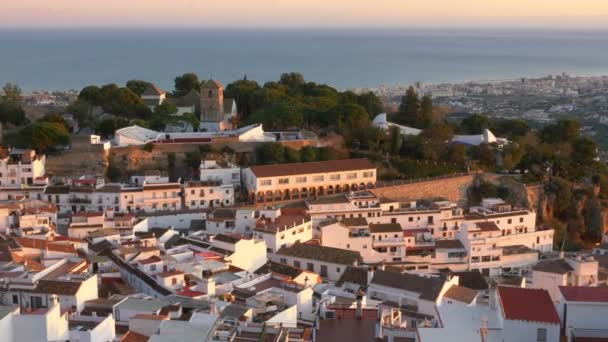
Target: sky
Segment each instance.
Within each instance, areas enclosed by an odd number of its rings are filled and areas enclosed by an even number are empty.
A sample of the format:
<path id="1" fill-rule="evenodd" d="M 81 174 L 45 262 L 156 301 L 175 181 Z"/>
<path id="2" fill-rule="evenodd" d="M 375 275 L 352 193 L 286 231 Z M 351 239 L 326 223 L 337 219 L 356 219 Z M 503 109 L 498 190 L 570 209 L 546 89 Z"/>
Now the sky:
<path id="1" fill-rule="evenodd" d="M 346 27 L 378 28 L 387 27 L 512 27 L 575 28 L 585 29 L 608 28 L 608 0 L 223 0 L 219 1 L 203 0 L 0 0 L 0 28 L 72 27 L 187 28 L 228 28 L 251 27 L 267 28 Z"/>

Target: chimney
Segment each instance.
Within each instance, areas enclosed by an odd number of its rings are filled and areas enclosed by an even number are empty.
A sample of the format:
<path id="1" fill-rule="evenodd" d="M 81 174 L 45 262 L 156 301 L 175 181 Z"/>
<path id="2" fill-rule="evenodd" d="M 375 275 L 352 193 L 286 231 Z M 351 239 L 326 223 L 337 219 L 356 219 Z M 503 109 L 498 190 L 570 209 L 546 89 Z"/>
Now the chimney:
<path id="1" fill-rule="evenodd" d="M 204 270 L 203 273 L 202 282 L 202 286 L 203 292 L 207 293 L 210 297 L 215 295 L 215 290 L 216 288 L 214 279 L 211 278 L 212 274 L 212 272 L 208 270 Z"/>
<path id="2" fill-rule="evenodd" d="M 370 284 L 372 279 L 373 279 L 374 272 L 375 270 L 374 266 L 370 266 L 367 271 L 367 284 Z"/>
<path id="3" fill-rule="evenodd" d="M 362 306 L 363 292 L 360 290 L 358 290 L 356 296 L 356 318 L 357 320 L 361 320 L 362 318 Z"/>

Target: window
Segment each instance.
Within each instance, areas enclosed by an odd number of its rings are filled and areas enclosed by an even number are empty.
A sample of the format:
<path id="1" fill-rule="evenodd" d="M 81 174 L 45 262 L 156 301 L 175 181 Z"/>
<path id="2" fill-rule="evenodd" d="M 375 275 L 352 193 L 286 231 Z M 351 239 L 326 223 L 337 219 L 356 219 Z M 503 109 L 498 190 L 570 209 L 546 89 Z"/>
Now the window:
<path id="1" fill-rule="evenodd" d="M 285 258 L 280 258 L 280 262 L 284 264 L 287 264 L 287 259 Z"/>
<path id="2" fill-rule="evenodd" d="M 524 219 L 522 216 L 519 220 L 520 223 L 523 223 Z"/>
<path id="3" fill-rule="evenodd" d="M 339 273 L 341 272 L 341 268 L 340 267 L 336 267 L 336 272 Z"/>
<path id="4" fill-rule="evenodd" d="M 327 277 L 328 276 L 328 272 L 327 267 L 326 265 L 321 265 L 320 270 L 320 275 L 324 277 Z"/>
<path id="5" fill-rule="evenodd" d="M 263 186 L 268 186 L 272 185 L 272 180 L 270 179 L 264 179 L 260 181 L 260 185 Z"/>
<path id="6" fill-rule="evenodd" d="M 413 222 L 413 217 L 409 217 L 408 220 L 409 222 Z"/>
<path id="7" fill-rule="evenodd" d="M 301 177 L 296 177 L 296 183 L 306 183 L 307 179 L 307 177 L 303 176 Z"/>
<path id="8" fill-rule="evenodd" d="M 195 190 L 191 190 L 191 194 L 194 195 L 195 194 Z"/>
<path id="9" fill-rule="evenodd" d="M 394 223 L 392 224 L 397 223 L 397 219 L 395 218 L 391 218 L 391 223 Z"/>
<path id="10" fill-rule="evenodd" d="M 279 184 L 289 184 L 289 178 L 282 178 L 278 180 Z"/>
<path id="11" fill-rule="evenodd" d="M 156 271 L 156 266 L 157 265 L 154 264 L 150 265 L 150 271 Z"/>
<path id="12" fill-rule="evenodd" d="M 355 172 L 353 173 L 351 173 L 347 174 L 347 179 L 356 179 L 357 177 L 357 173 Z"/>
<path id="13" fill-rule="evenodd" d="M 370 178 L 374 176 L 374 172 L 373 171 L 369 171 L 367 172 L 363 172 L 363 177 L 366 178 Z"/>
<path id="14" fill-rule="evenodd" d="M 196 205 L 196 201 L 191 201 L 191 206 L 195 206 Z"/>
<path id="15" fill-rule="evenodd" d="M 209 194 L 213 194 L 214 192 L 214 190 L 213 189 L 209 189 Z"/>
<path id="16" fill-rule="evenodd" d="M 294 259 L 293 265 L 294 263 L 294 267 L 299 268 L 301 267 L 300 262 L 301 261 L 295 260 Z"/>
<path id="17" fill-rule="evenodd" d="M 237 173 L 233 173 L 232 176 L 232 180 L 238 180 L 239 176 L 239 174 Z"/>
<path id="18" fill-rule="evenodd" d="M 307 270 L 313 272 L 314 272 L 314 264 L 312 263 L 307 263 Z"/>
<path id="19" fill-rule="evenodd" d="M 12 303 L 15 304 L 19 304 L 18 295 L 14 294 L 12 296 Z"/>
<path id="20" fill-rule="evenodd" d="M 314 182 L 323 182 L 324 180 L 324 176 L 320 175 L 322 176 L 314 176 L 313 179 Z"/>
<path id="21" fill-rule="evenodd" d="M 332 174 L 334 175 L 330 175 L 330 180 L 335 181 L 340 180 L 341 176 L 340 178 L 340 174 Z"/>
<path id="22" fill-rule="evenodd" d="M 176 278 L 172 278 L 172 282 L 171 280 L 172 284 L 172 285 L 176 285 L 177 283 L 177 279 Z"/>
<path id="23" fill-rule="evenodd" d="M 510 224 L 512 223 L 512 219 L 508 219 L 507 223 Z"/>
<path id="24" fill-rule="evenodd" d="M 547 340 L 547 332 L 546 328 L 538 328 L 537 331 L 537 342 L 546 342 Z"/>
<path id="25" fill-rule="evenodd" d="M 433 224 L 434 220 L 434 217 L 432 216 L 428 216 L 427 219 L 427 223 L 429 224 Z"/>
<path id="26" fill-rule="evenodd" d="M 225 191 L 226 194 L 230 194 L 230 190 L 228 189 L 226 190 Z"/>

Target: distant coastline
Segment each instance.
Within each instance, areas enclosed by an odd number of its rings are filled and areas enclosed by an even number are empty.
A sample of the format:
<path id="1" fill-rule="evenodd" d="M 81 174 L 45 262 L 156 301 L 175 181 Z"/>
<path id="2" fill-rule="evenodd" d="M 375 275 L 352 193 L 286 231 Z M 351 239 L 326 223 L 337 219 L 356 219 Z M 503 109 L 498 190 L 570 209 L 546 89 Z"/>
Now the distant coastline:
<path id="1" fill-rule="evenodd" d="M 299 71 L 309 80 L 344 89 L 407 85 L 420 81 L 427 84 L 456 83 L 484 80 L 505 80 L 523 77 L 535 78 L 565 72 L 572 75 L 588 76 L 608 74 L 608 35 L 605 30 L 590 31 L 540 30 L 490 30 L 482 32 L 470 30 L 447 32 L 438 29 L 306 30 L 288 30 L 281 32 L 266 30 L 243 31 L 235 30 L 153 30 L 149 31 L 115 30 L 102 31 L 84 30 L 79 32 L 62 30 L 0 30 L 0 42 L 5 48 L 0 56 L 0 83 L 15 82 L 28 91 L 40 89 L 57 90 L 78 89 L 90 84 L 123 83 L 129 79 L 144 79 L 171 90 L 174 77 L 184 72 L 196 72 L 203 78 L 213 77 L 227 83 L 245 76 L 261 83 L 277 79 L 282 72 Z"/>

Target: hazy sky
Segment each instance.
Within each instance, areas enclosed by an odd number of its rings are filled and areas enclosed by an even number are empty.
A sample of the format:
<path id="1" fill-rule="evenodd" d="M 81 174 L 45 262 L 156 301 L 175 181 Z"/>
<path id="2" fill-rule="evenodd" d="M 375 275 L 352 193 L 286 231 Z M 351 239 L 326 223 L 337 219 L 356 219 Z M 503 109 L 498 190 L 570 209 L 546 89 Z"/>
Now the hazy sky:
<path id="1" fill-rule="evenodd" d="M 473 27 L 484 26 L 525 26 L 566 28 L 608 28 L 608 0 L 222 0 L 218 1 L 202 0 L 0 0 L 0 26 L 5 27 L 148 27 L 334 27 L 455 26 Z"/>

